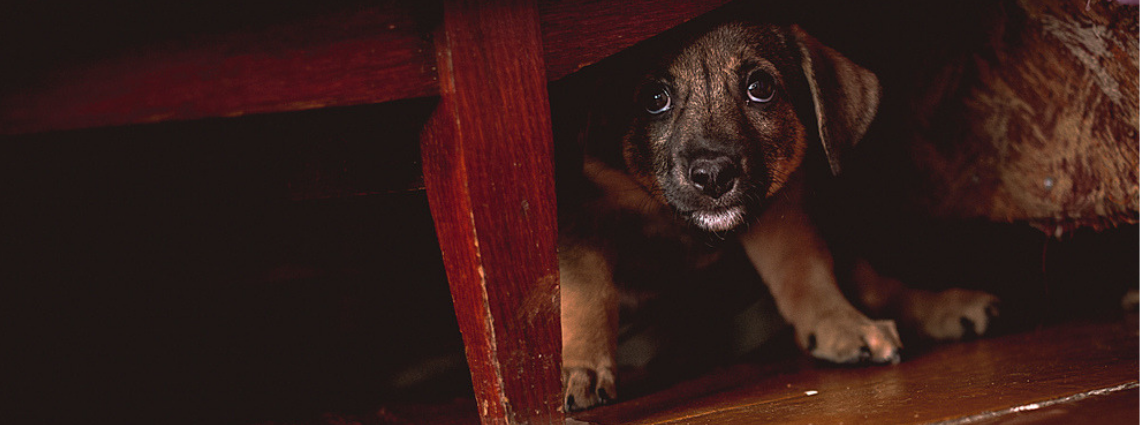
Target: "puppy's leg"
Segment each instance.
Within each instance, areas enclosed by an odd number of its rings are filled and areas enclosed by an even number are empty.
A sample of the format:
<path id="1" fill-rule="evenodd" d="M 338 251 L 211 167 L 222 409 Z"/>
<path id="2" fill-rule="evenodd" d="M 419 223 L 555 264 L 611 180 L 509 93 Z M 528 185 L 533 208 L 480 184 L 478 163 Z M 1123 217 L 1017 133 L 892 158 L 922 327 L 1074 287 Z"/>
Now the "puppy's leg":
<path id="1" fill-rule="evenodd" d="M 998 298 L 988 293 L 955 288 L 936 293 L 928 291 L 909 288 L 896 279 L 883 276 L 876 272 L 867 261 L 860 259 L 855 264 L 852 279 L 862 303 L 873 314 L 898 318 L 903 326 L 914 330 L 924 337 L 936 340 L 958 340 L 964 337 L 982 335 L 987 329 L 993 318 L 997 317 Z"/>
<path id="2" fill-rule="evenodd" d="M 604 403 L 616 397 L 615 363 L 619 301 L 610 266 L 603 255 L 595 249 L 584 246 L 564 247 L 560 248 L 559 259 L 561 282 L 561 313 L 564 401 L 566 411 L 580 410 Z"/>
<path id="3" fill-rule="evenodd" d="M 878 363 L 897 362 L 901 345 L 893 321 L 872 321 L 853 307 L 846 299 L 837 286 L 831 254 L 802 208 L 802 183 L 796 183 L 786 187 L 773 198 L 774 203 L 741 237 L 742 243 L 751 261 L 769 288 L 781 313 L 794 327 L 800 346 L 818 358 L 840 363 L 867 361 Z"/>

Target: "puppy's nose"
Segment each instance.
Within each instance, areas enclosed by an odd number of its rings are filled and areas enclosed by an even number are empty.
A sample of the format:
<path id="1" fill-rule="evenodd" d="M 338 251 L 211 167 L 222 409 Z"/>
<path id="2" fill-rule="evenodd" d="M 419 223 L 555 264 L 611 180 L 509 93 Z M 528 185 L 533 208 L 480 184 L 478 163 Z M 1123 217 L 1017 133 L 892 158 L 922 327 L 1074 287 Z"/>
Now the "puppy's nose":
<path id="1" fill-rule="evenodd" d="M 689 178 L 694 187 L 706 195 L 715 198 L 719 198 L 733 188 L 740 173 L 739 168 L 734 160 L 727 156 L 718 156 L 714 157 L 703 157 L 693 160 L 689 167 Z"/>

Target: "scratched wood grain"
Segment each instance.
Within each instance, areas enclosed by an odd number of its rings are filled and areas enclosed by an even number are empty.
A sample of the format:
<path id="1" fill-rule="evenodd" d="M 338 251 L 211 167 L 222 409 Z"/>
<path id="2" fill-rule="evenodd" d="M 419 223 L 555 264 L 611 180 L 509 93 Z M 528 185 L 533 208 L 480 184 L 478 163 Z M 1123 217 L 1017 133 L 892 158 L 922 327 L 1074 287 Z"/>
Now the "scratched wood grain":
<path id="1" fill-rule="evenodd" d="M 449 0 L 445 3 L 443 27 L 436 44 L 442 102 L 424 132 L 422 147 L 425 182 L 471 372 L 479 412 L 484 424 L 561 423 L 560 329 L 551 125 L 536 3 L 531 0 L 501 0 L 489 4 L 475 0 Z"/>

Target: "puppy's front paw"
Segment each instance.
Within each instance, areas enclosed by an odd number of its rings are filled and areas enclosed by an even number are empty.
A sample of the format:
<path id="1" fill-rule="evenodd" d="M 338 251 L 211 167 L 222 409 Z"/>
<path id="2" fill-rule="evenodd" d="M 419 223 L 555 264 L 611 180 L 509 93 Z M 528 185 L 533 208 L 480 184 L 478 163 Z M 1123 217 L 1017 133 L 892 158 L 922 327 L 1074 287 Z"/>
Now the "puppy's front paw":
<path id="1" fill-rule="evenodd" d="M 564 387 L 564 408 L 566 412 L 586 409 L 611 402 L 616 396 L 616 387 L 614 371 L 609 367 L 564 367 L 562 371 Z"/>
<path id="2" fill-rule="evenodd" d="M 911 306 L 919 328 L 925 336 L 937 340 L 958 340 L 984 334 L 994 318 L 998 315 L 998 297 L 984 292 L 954 288 L 934 294 L 919 304 Z"/>
<path id="3" fill-rule="evenodd" d="M 901 344 L 894 322 L 889 320 L 873 321 L 853 310 L 846 312 L 835 312 L 822 316 L 806 329 L 797 329 L 801 346 L 815 357 L 837 363 L 848 364 L 864 362 L 881 363 L 899 363 Z"/>

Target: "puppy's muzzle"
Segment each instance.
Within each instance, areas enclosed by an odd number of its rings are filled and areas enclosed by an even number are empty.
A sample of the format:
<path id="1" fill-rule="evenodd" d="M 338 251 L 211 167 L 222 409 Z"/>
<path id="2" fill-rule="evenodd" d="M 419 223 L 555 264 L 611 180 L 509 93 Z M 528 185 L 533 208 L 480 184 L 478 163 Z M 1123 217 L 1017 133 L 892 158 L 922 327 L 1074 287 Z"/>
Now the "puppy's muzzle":
<path id="1" fill-rule="evenodd" d="M 732 190 L 736 185 L 741 174 L 740 167 L 737 160 L 727 155 L 717 155 L 713 154 L 699 156 L 690 161 L 687 176 L 691 185 L 696 189 L 710 198 L 717 199 Z"/>

